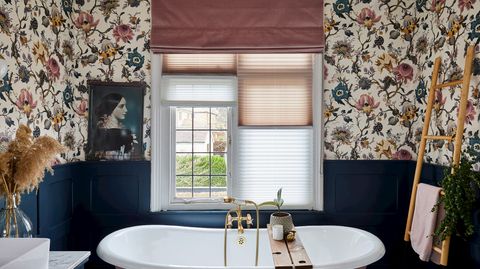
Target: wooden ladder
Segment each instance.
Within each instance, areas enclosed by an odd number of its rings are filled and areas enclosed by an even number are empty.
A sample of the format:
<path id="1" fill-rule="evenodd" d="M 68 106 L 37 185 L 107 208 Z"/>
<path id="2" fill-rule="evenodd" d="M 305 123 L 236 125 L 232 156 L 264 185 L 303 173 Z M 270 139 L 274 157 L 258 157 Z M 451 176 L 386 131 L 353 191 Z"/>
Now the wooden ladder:
<path id="1" fill-rule="evenodd" d="M 415 173 L 411 195 L 407 221 L 404 237 L 404 241 L 409 241 L 415 205 L 417 190 L 420 179 L 423 162 L 427 140 L 445 140 L 450 143 L 455 140 L 452 165 L 458 165 L 460 161 L 466 111 L 468 100 L 468 94 L 472 71 L 472 66 L 474 54 L 474 45 L 468 47 L 466 57 L 463 78 L 459 80 L 437 84 L 441 63 L 441 57 L 436 57 L 433 71 L 431 85 L 429 92 L 427 106 L 419 151 L 418 154 Z M 455 136 L 437 136 L 428 134 L 434 100 L 435 100 L 435 91 L 454 86 L 462 84 L 462 85 L 457 123 L 457 127 Z M 450 241 L 450 237 L 442 241 L 441 248 L 434 246 L 432 250 L 440 254 L 440 264 L 446 266 L 448 262 L 448 258 Z M 444 195 L 443 190 L 440 195 Z"/>

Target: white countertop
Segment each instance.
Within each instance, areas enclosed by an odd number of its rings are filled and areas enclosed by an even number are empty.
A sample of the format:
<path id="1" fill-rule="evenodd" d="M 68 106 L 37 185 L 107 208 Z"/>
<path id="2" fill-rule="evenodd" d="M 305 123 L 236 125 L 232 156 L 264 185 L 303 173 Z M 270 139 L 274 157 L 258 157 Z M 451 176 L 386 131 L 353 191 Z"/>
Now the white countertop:
<path id="1" fill-rule="evenodd" d="M 90 251 L 49 251 L 49 269 L 73 269 L 79 265 L 87 259 L 90 255 Z"/>

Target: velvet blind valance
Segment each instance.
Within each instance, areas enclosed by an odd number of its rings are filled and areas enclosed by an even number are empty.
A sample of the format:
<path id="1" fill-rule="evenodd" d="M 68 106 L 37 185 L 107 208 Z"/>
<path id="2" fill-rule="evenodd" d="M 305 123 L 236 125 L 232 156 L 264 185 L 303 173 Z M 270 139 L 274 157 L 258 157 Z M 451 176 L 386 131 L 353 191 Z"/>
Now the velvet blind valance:
<path id="1" fill-rule="evenodd" d="M 151 48 L 156 53 L 293 53 L 306 52 L 310 53 L 321 52 L 324 46 L 323 19 L 323 0 L 152 0 L 152 15 Z"/>

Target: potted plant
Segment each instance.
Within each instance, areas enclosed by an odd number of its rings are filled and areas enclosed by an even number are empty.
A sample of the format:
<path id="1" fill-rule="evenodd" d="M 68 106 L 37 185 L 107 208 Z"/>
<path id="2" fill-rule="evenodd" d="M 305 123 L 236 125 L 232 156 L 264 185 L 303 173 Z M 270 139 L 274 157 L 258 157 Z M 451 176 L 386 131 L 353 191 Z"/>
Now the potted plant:
<path id="1" fill-rule="evenodd" d="M 442 195 L 436 205 L 431 211 L 437 210 L 442 202 L 445 212 L 445 216 L 435 233 L 435 235 L 443 240 L 448 236 L 455 235 L 465 239 L 474 233 L 474 227 L 472 217 L 477 191 L 480 186 L 480 173 L 472 170 L 472 162 L 463 156 L 459 165 L 445 169 L 445 175 L 440 183 L 445 195 Z"/>
<path id="2" fill-rule="evenodd" d="M 270 217 L 270 225 L 274 226 L 272 225 L 280 224 L 283 226 L 283 230 L 284 234 L 286 234 L 293 230 L 294 227 L 291 215 L 290 213 L 286 212 L 280 210 L 282 205 L 283 205 L 284 201 L 281 197 L 282 193 L 282 188 L 280 188 L 277 192 L 277 197 L 273 201 L 269 201 L 261 203 L 260 206 L 269 205 L 277 207 L 277 211 L 271 214 Z"/>

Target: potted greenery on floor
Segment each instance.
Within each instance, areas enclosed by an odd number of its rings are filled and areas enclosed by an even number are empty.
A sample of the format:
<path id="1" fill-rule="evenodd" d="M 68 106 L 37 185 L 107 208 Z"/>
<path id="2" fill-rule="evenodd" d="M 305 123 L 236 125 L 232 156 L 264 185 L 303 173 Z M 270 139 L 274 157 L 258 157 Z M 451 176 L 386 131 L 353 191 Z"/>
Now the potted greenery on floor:
<path id="1" fill-rule="evenodd" d="M 275 212 L 270 215 L 270 225 L 274 225 L 279 224 L 283 226 L 283 231 L 285 235 L 294 229 L 292 218 L 290 213 L 286 212 L 280 210 L 282 205 L 283 205 L 284 201 L 281 197 L 282 193 L 282 188 L 280 188 L 277 192 L 277 198 L 272 201 L 262 202 L 259 206 L 270 205 L 277 207 L 277 211 Z"/>
<path id="2" fill-rule="evenodd" d="M 443 203 L 445 212 L 445 216 L 440 225 L 434 234 L 443 240 L 447 237 L 453 235 L 466 239 L 474 233 L 473 216 L 474 205 L 476 201 L 476 197 L 477 191 L 480 186 L 480 173 L 472 170 L 472 162 L 465 157 L 463 157 L 459 165 L 445 169 L 444 176 L 440 184 L 445 194 L 440 197 L 439 201 L 432 211 L 436 209 Z M 450 172 L 453 168 L 453 173 Z"/>

